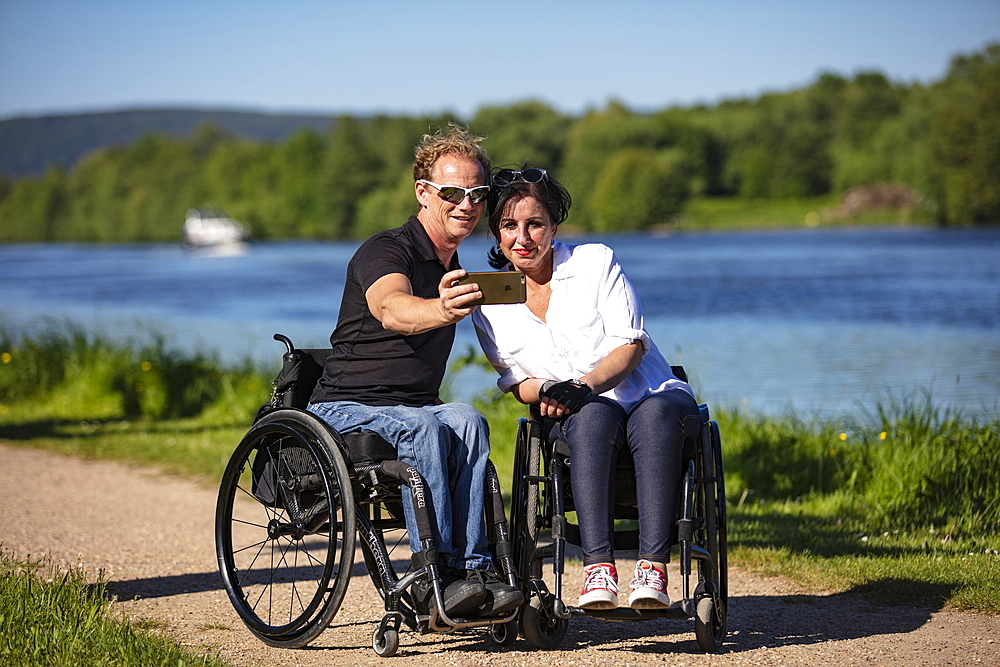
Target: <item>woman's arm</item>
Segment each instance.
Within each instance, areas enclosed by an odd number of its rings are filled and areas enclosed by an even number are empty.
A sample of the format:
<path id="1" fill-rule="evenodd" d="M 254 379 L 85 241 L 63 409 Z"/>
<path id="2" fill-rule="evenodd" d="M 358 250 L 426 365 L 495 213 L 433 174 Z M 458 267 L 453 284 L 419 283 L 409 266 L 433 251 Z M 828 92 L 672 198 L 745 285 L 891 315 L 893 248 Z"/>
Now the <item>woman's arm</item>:
<path id="1" fill-rule="evenodd" d="M 579 379 L 591 387 L 593 394 L 601 394 L 615 387 L 631 373 L 641 362 L 644 352 L 641 343 L 635 341 L 614 349 L 590 372 L 586 374 Z"/>
<path id="2" fill-rule="evenodd" d="M 579 379 L 590 387 L 593 394 L 600 394 L 616 386 L 638 366 L 643 356 L 643 349 L 641 343 L 633 342 L 612 350 L 594 369 Z M 559 418 L 569 413 L 565 406 L 549 399 L 539 397 L 542 386 L 549 379 L 537 378 L 530 378 L 511 388 L 516 399 L 525 404 L 539 403 L 541 414 L 548 417 Z"/>

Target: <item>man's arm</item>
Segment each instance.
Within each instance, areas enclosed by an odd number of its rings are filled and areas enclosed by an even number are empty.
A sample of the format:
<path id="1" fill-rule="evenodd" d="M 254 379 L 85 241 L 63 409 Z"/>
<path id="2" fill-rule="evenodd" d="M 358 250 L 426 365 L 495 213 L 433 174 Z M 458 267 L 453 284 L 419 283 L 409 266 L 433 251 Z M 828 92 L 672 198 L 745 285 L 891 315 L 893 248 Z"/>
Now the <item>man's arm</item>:
<path id="1" fill-rule="evenodd" d="M 411 283 L 407 277 L 400 273 L 387 274 L 374 282 L 365 294 L 368 307 L 373 316 L 380 321 L 385 329 L 404 335 L 418 334 L 455 323 L 471 313 L 475 308 L 464 305 L 483 296 L 476 284 L 451 286 L 459 279 L 466 275 L 466 270 L 460 269 L 445 274 L 439 285 L 439 298 L 425 299 L 413 295 Z"/>

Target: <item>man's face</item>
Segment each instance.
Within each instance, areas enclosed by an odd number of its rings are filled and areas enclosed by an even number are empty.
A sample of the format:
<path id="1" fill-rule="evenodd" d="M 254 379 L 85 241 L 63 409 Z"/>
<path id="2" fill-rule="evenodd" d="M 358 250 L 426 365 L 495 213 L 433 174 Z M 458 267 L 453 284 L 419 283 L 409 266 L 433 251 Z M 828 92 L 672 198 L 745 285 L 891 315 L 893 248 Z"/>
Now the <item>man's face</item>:
<path id="1" fill-rule="evenodd" d="M 423 207 L 419 216 L 424 225 L 432 242 L 443 249 L 454 247 L 472 233 L 482 214 L 485 204 L 485 199 L 476 204 L 472 203 L 471 198 L 466 196 L 456 205 L 440 198 L 436 187 L 418 181 L 415 186 L 417 199 Z M 466 188 L 484 185 L 486 176 L 479 162 L 471 158 L 459 155 L 447 154 L 438 159 L 433 166 L 429 180 L 442 186 L 460 186 Z"/>

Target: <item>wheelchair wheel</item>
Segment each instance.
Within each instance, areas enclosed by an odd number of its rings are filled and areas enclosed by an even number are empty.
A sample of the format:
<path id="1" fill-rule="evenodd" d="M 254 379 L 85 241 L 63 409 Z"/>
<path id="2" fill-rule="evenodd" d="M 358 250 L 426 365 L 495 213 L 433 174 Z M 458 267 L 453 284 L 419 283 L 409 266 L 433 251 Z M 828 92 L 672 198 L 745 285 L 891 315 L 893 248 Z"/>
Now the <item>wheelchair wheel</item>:
<path id="1" fill-rule="evenodd" d="M 522 627 L 526 639 L 537 648 L 549 650 L 557 648 L 565 638 L 568 630 L 568 620 L 559 618 L 554 613 L 551 604 L 536 596 L 523 608 Z"/>
<path id="2" fill-rule="evenodd" d="M 699 597 L 696 609 L 696 635 L 700 647 L 707 652 L 719 652 L 725 638 L 728 601 L 728 573 L 726 531 L 726 506 L 720 432 L 714 419 L 707 424 L 702 437 L 700 476 L 716 478 L 714 482 L 699 485 L 698 498 L 698 509 L 706 519 L 704 531 L 699 541 L 703 542 L 712 559 L 711 565 L 699 564 L 699 583 L 696 593 Z"/>
<path id="3" fill-rule="evenodd" d="M 540 473 L 542 450 L 538 424 L 534 420 L 521 419 L 518 428 L 513 467 L 510 525 L 515 567 L 523 587 L 527 581 L 541 576 L 541 563 L 533 560 L 539 532 L 537 517 L 541 498 L 540 483 L 536 480 Z"/>
<path id="4" fill-rule="evenodd" d="M 380 627 L 373 632 L 372 646 L 377 655 L 381 657 L 391 657 L 397 652 L 399 645 L 399 632 L 394 628 L 388 628 L 383 631 Z"/>
<path id="5" fill-rule="evenodd" d="M 492 642 L 499 646 L 510 646 L 518 639 L 518 622 L 516 619 L 505 623 L 495 624 L 491 627 L 489 636 Z"/>
<path id="6" fill-rule="evenodd" d="M 725 608 L 721 605 L 717 606 L 712 597 L 703 597 L 698 601 L 696 609 L 695 624 L 696 639 L 701 649 L 707 652 L 717 652 L 721 650 L 726 634 Z"/>
<path id="7" fill-rule="evenodd" d="M 216 547 L 220 570 L 229 598 L 242 620 L 253 633 L 268 645 L 294 649 L 308 644 L 327 628 L 343 599 L 353 566 L 355 535 L 354 502 L 348 472 L 333 435 L 315 416 L 298 410 L 281 410 L 269 414 L 249 431 L 237 447 L 224 473 L 216 511 Z"/>

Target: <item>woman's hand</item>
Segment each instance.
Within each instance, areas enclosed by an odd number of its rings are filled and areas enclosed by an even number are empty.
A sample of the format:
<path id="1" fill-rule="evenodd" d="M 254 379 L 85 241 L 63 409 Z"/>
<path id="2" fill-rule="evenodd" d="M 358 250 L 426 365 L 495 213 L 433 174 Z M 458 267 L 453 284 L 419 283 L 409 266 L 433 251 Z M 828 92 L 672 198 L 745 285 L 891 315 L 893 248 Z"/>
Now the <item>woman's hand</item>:
<path id="1" fill-rule="evenodd" d="M 573 380 L 558 382 L 550 379 L 542 384 L 539 391 L 540 405 L 540 411 L 543 416 L 554 418 L 559 418 L 569 414 L 576 410 L 584 400 L 592 394 L 591 387 L 579 380 Z"/>

